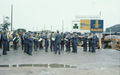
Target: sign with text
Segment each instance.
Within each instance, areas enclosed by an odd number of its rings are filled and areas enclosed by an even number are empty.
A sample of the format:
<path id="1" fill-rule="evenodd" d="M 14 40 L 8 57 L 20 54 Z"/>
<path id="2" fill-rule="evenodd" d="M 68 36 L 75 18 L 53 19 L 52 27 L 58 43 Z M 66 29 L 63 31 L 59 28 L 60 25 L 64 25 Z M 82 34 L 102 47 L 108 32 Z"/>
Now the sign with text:
<path id="1" fill-rule="evenodd" d="M 82 19 L 80 21 L 80 29 L 83 30 L 90 30 L 90 20 Z"/>
<path id="2" fill-rule="evenodd" d="M 103 20 L 91 20 L 90 24 L 91 28 L 90 26 L 90 31 L 94 33 L 99 33 L 103 32 Z"/>

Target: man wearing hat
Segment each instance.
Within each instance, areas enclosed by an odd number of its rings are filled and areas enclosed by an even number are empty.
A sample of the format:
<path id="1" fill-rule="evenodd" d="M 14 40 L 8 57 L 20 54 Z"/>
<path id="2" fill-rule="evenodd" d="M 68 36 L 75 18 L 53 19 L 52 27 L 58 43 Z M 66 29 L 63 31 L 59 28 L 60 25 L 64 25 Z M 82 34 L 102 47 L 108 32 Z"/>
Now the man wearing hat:
<path id="1" fill-rule="evenodd" d="M 28 37 L 26 32 L 24 36 L 23 35 L 24 41 L 23 39 L 24 48 L 24 52 L 27 53 L 27 49 L 28 41 L 27 39 Z"/>
<path id="2" fill-rule="evenodd" d="M 88 37 L 86 32 L 85 35 L 83 39 L 83 51 L 86 52 L 87 52 L 87 41 Z"/>
<path id="3" fill-rule="evenodd" d="M 97 35 L 96 37 L 95 33 L 93 33 L 92 42 L 92 53 L 96 52 L 96 48 L 97 40 Z"/>
<path id="4" fill-rule="evenodd" d="M 60 48 L 61 40 L 61 36 L 58 30 L 55 36 L 55 53 L 56 55 L 58 51 L 59 54 L 60 56 Z"/>
<path id="5" fill-rule="evenodd" d="M 52 32 L 50 36 L 50 46 L 51 52 L 54 51 L 55 51 L 55 39 L 54 32 Z"/>
<path id="6" fill-rule="evenodd" d="M 32 55 L 33 45 L 33 40 L 32 35 L 29 34 L 28 41 L 28 54 L 31 55 Z"/>
<path id="7" fill-rule="evenodd" d="M 92 35 L 90 33 L 88 38 L 89 48 L 89 52 L 91 52 L 92 48 Z"/>
<path id="8" fill-rule="evenodd" d="M 64 33 L 62 31 L 61 36 L 61 50 L 64 51 Z"/>
<path id="9" fill-rule="evenodd" d="M 70 52 L 71 51 L 70 44 L 71 39 L 71 35 L 72 34 L 68 33 L 65 38 L 66 42 L 65 46 L 66 44 L 66 52 Z"/>
<path id="10" fill-rule="evenodd" d="M 2 48 L 2 32 L 0 30 L 0 48 Z"/>
<path id="11" fill-rule="evenodd" d="M 72 35 L 72 45 L 73 51 L 71 52 L 76 53 L 77 53 L 77 49 L 78 41 L 78 37 L 75 31 Z"/>
<path id="12" fill-rule="evenodd" d="M 45 52 L 48 52 L 49 41 L 48 40 L 48 34 L 47 31 L 44 39 L 45 39 Z"/>
<path id="13" fill-rule="evenodd" d="M 8 50 L 8 41 L 7 34 L 8 33 L 4 32 L 2 40 L 3 46 L 3 55 L 6 55 Z"/>
<path id="14" fill-rule="evenodd" d="M 18 41 L 17 43 L 18 37 L 17 39 L 16 30 L 13 34 L 13 49 L 16 50 L 17 50 L 17 45 Z"/>

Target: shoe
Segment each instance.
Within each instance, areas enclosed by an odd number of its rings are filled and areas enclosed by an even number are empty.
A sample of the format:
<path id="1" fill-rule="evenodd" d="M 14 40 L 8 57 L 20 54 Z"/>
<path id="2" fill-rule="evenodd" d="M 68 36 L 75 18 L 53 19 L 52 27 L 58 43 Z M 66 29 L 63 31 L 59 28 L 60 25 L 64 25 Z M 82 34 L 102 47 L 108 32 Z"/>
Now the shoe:
<path id="1" fill-rule="evenodd" d="M 59 51 L 59 56 L 61 54 Z"/>

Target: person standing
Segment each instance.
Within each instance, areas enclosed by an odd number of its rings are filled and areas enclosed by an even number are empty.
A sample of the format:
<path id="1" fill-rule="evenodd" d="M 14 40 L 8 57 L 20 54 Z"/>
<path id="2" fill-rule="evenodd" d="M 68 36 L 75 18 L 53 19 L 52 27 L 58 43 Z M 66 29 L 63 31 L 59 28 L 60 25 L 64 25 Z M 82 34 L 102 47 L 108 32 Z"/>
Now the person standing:
<path id="1" fill-rule="evenodd" d="M 86 32 L 85 35 L 83 39 L 83 51 L 86 52 L 87 52 L 87 41 L 88 37 Z"/>
<path id="2" fill-rule="evenodd" d="M 21 39 L 21 45 L 23 51 L 24 48 L 24 33 L 22 33 L 20 37 Z"/>
<path id="3" fill-rule="evenodd" d="M 34 50 L 37 51 L 38 47 L 38 38 L 36 33 L 34 40 Z"/>
<path id="4" fill-rule="evenodd" d="M 64 40 L 64 33 L 61 33 L 61 51 L 64 51 L 64 43 L 65 45 Z"/>
<path id="5" fill-rule="evenodd" d="M 46 33 L 45 38 L 45 52 L 48 52 L 49 41 L 48 38 L 48 33 Z"/>
<path id="6" fill-rule="evenodd" d="M 27 50 L 28 43 L 28 39 L 27 41 L 28 38 L 27 33 L 25 33 L 24 38 L 24 52 L 27 53 L 28 48 Z"/>
<path id="7" fill-rule="evenodd" d="M 41 36 L 38 32 L 38 47 L 40 51 L 40 46 Z"/>
<path id="8" fill-rule="evenodd" d="M 7 33 L 5 32 L 4 31 L 2 40 L 3 44 L 3 55 L 7 55 L 8 47 L 8 42 Z"/>
<path id="9" fill-rule="evenodd" d="M 43 49 L 43 33 L 41 33 L 40 36 L 39 46 L 39 50 Z"/>
<path id="10" fill-rule="evenodd" d="M 71 50 L 70 45 L 71 37 L 69 32 L 66 36 L 66 52 L 70 52 Z"/>
<path id="11" fill-rule="evenodd" d="M 71 52 L 76 53 L 77 53 L 77 49 L 78 41 L 78 37 L 75 31 L 72 36 L 72 45 L 73 51 Z"/>
<path id="12" fill-rule="evenodd" d="M 61 40 L 61 36 L 58 30 L 55 36 L 55 53 L 56 55 L 58 51 L 59 54 L 60 56 L 60 48 Z"/>
<path id="13" fill-rule="evenodd" d="M 50 48 L 51 52 L 54 51 L 55 51 L 55 39 L 54 32 L 52 32 L 50 36 Z"/>
<path id="14" fill-rule="evenodd" d="M 0 48 L 2 48 L 2 32 L 0 30 Z"/>
<path id="15" fill-rule="evenodd" d="M 91 52 L 92 48 L 92 40 L 91 33 L 88 38 L 89 48 L 89 52 Z"/>
<path id="16" fill-rule="evenodd" d="M 29 42 L 28 45 L 28 54 L 31 55 L 32 55 L 33 45 L 33 38 L 31 34 L 29 34 L 28 41 Z"/>
<path id="17" fill-rule="evenodd" d="M 17 39 L 16 30 L 13 34 L 13 49 L 16 50 L 17 50 Z"/>
<path id="18" fill-rule="evenodd" d="M 92 42 L 92 53 L 95 53 L 96 51 L 97 38 L 98 37 L 94 34 L 96 33 L 93 33 Z"/>

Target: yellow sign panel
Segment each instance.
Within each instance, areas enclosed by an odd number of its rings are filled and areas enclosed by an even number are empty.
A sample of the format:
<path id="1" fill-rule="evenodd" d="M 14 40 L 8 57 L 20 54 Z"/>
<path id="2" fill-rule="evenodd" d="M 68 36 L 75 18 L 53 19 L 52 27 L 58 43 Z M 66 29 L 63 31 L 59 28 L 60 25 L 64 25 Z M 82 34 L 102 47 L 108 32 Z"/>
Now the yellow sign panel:
<path id="1" fill-rule="evenodd" d="M 99 26 L 98 20 L 96 20 L 95 27 L 98 28 Z"/>
<path id="2" fill-rule="evenodd" d="M 90 24 L 91 24 L 90 20 L 82 19 L 80 21 L 80 29 L 83 30 L 90 30 Z"/>

